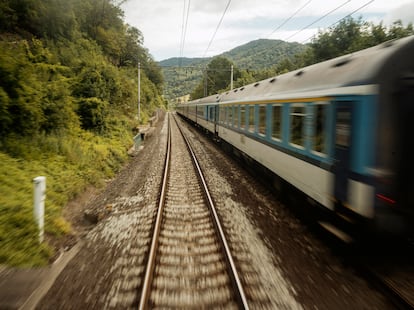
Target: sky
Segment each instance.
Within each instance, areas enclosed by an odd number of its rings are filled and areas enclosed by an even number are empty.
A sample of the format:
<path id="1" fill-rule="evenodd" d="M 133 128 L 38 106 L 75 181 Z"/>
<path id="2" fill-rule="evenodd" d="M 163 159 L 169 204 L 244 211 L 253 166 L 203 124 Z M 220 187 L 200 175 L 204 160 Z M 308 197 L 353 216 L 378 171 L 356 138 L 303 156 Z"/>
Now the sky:
<path id="1" fill-rule="evenodd" d="M 328 28 L 352 12 L 357 11 L 351 16 L 357 18 L 361 16 L 364 20 L 378 24 L 382 21 L 386 26 L 399 19 L 406 25 L 410 22 L 414 23 L 414 0 L 408 0 L 234 0 L 128 0 L 121 5 L 125 16 L 125 22 L 141 31 L 144 38 L 144 45 L 155 60 L 159 61 L 174 57 L 212 57 L 254 40 L 261 39 L 278 39 L 291 42 L 307 43 L 320 30 Z"/>

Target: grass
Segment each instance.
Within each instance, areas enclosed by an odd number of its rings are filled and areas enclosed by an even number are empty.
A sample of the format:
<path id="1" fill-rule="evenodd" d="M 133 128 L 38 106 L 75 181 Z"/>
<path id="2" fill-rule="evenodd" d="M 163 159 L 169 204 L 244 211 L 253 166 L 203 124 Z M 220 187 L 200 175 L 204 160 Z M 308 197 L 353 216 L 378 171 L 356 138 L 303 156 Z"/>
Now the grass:
<path id="1" fill-rule="evenodd" d="M 70 232 L 70 225 L 61 217 L 62 209 L 70 199 L 82 192 L 88 184 L 103 185 L 105 179 L 112 177 L 117 170 L 127 158 L 126 150 L 133 140 L 131 134 L 125 131 L 120 130 L 109 137 L 98 136 L 89 132 L 81 131 L 74 135 L 51 136 L 41 135 L 30 138 L 10 137 L 0 145 L 0 219 L 0 264 L 12 266 L 39 266 L 47 264 L 49 258 L 53 253 L 53 249 L 47 244 L 38 244 L 38 232 L 33 217 L 33 179 L 37 176 L 46 176 L 45 229 L 45 233 L 56 236 L 61 236 Z"/>

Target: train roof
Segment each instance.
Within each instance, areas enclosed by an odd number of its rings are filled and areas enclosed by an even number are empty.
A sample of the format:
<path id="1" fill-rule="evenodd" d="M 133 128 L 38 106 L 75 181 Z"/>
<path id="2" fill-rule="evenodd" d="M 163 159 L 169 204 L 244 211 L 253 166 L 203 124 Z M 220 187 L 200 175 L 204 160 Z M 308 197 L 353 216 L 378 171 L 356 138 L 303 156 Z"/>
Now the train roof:
<path id="1" fill-rule="evenodd" d="M 326 95 L 330 95 L 325 90 L 336 90 L 343 87 L 369 85 L 379 85 L 389 82 L 389 80 L 397 75 L 414 74 L 414 36 L 404 38 L 385 42 L 379 45 L 339 57 L 257 82 L 222 93 L 195 100 L 190 102 L 199 104 L 217 102 L 228 102 L 244 100 L 266 100 L 286 96 L 293 93 L 297 94 L 316 93 L 323 90 Z"/>

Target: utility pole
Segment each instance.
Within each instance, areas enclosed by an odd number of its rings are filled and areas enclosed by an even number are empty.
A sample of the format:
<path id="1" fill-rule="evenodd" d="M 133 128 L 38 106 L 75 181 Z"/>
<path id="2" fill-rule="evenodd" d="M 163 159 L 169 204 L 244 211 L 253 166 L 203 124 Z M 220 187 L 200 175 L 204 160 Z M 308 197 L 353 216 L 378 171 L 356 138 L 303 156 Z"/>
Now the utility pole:
<path id="1" fill-rule="evenodd" d="M 231 77 L 230 90 L 233 90 L 233 65 L 231 65 Z"/>
<path id="2" fill-rule="evenodd" d="M 140 71 L 141 69 L 140 62 L 138 62 L 138 121 L 140 121 L 140 86 L 141 88 L 140 81 Z"/>

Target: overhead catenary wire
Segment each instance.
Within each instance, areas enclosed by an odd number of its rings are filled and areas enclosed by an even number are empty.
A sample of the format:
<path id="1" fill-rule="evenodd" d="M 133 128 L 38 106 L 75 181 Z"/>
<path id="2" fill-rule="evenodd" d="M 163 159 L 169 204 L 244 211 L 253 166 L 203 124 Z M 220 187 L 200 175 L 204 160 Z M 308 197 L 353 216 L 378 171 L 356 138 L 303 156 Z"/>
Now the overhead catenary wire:
<path id="1" fill-rule="evenodd" d="M 179 55 L 180 59 L 181 59 L 183 51 L 183 44 L 184 30 L 185 20 L 186 4 L 186 0 L 183 0 L 184 5 L 183 5 L 182 22 L 181 32 L 180 43 L 180 50 Z M 180 63 L 179 64 L 180 66 Z"/>
<path id="2" fill-rule="evenodd" d="M 205 67 L 201 66 L 177 66 L 179 67 L 173 66 L 159 66 L 165 70 L 165 69 L 169 69 L 173 70 L 181 68 L 186 69 L 194 70 L 211 71 L 229 71 L 229 69 L 206 69 Z M 353 15 L 359 11 L 363 9 L 372 3 L 376 1 L 374 0 L 370 0 L 350 13 L 328 26 L 327 28 L 330 28 L 339 23 L 343 20 Z M 340 8 L 352 0 L 349 0 L 332 10 L 327 13 L 323 16 L 319 18 L 306 27 L 301 29 L 303 29 L 303 30 L 309 27 L 322 19 Z M 307 5 L 308 5 L 311 0 L 310 0 L 303 6 L 288 18 L 286 21 L 297 14 L 298 11 L 302 9 Z M 313 35 L 299 43 L 304 43 L 313 37 L 315 37 L 315 35 Z M 279 26 L 276 30 L 280 28 L 282 25 L 287 23 L 285 21 L 281 26 Z M 295 35 L 301 31 L 298 31 L 298 32 L 293 35 Z"/>
<path id="3" fill-rule="evenodd" d="M 190 9 L 191 0 L 188 0 L 188 4 L 186 7 L 186 0 L 184 0 L 183 12 L 182 23 L 182 31 L 180 45 L 180 49 L 179 66 L 183 65 L 182 64 L 182 60 L 184 53 L 184 49 L 188 24 L 189 15 Z"/>
<path id="4" fill-rule="evenodd" d="M 220 27 L 226 13 L 230 5 L 231 1 L 232 0 L 229 0 L 227 4 L 220 20 L 210 41 L 204 53 L 203 58 L 204 58 L 208 51 L 218 31 L 219 27 Z"/>
<path id="5" fill-rule="evenodd" d="M 181 68 L 184 69 L 199 70 L 204 72 L 205 71 L 231 71 L 228 69 L 208 69 L 198 66 L 178 66 L 180 67 L 172 66 L 159 66 L 165 70 L 167 69 L 174 70 Z M 376 0 L 370 0 L 350 13 L 333 23 L 328 27 L 326 28 L 330 28 L 335 25 L 339 23 L 343 20 L 351 16 L 369 5 L 375 1 Z M 307 41 L 316 35 L 313 35 L 308 38 L 302 41 L 301 44 L 305 43 Z M 342 6 L 348 2 L 352 1 L 350 0 L 345 3 L 340 6 Z M 244 70 L 246 69 L 238 68 Z"/>
<path id="6" fill-rule="evenodd" d="M 306 26 L 302 28 L 284 40 L 285 41 L 287 41 L 301 32 L 307 29 L 311 26 L 315 24 L 324 18 L 328 16 L 334 12 L 341 8 L 350 2 L 352 1 L 350 0 L 348 0 L 343 3 L 335 8 L 331 10 L 322 16 Z"/>
<path id="7" fill-rule="evenodd" d="M 268 38 L 274 33 L 282 27 L 288 22 L 301 11 L 314 0 L 310 0 L 307 2 L 301 7 L 297 10 L 283 22 L 268 35 L 267 36 Z"/>
<path id="8" fill-rule="evenodd" d="M 182 66 L 186 36 L 189 17 L 190 9 L 190 0 L 188 0 L 188 6 L 187 4 L 187 0 L 184 0 L 183 12 L 182 19 L 182 29 L 180 48 L 180 56 L 178 66 Z M 297 31 L 285 39 L 285 41 L 289 41 L 292 38 L 310 27 L 333 13 L 352 1 L 348 0 L 331 10 L 326 13 L 309 24 Z M 217 34 L 220 27 L 229 8 L 232 0 L 228 0 L 227 4 L 213 34 L 205 51 L 202 57 L 205 57 L 211 46 Z M 308 0 L 270 33 L 268 36 L 269 37 L 284 26 L 300 12 L 304 10 L 313 0 Z M 370 0 L 370 1 L 351 13 L 345 17 L 332 24 L 330 27 L 346 17 L 350 16 L 376 0 Z M 315 35 L 313 35 L 309 38 L 311 38 Z M 306 39 L 304 42 L 310 39 Z"/>
<path id="9" fill-rule="evenodd" d="M 375 1 L 376 0 L 371 0 L 369 1 L 352 12 L 348 14 L 344 17 L 331 24 L 331 25 L 327 27 L 328 29 L 333 27 L 333 26 L 337 24 L 361 10 L 367 6 Z M 313 35 L 308 38 L 304 40 L 301 42 L 299 43 L 303 44 L 312 38 L 316 36 L 317 35 Z"/>

